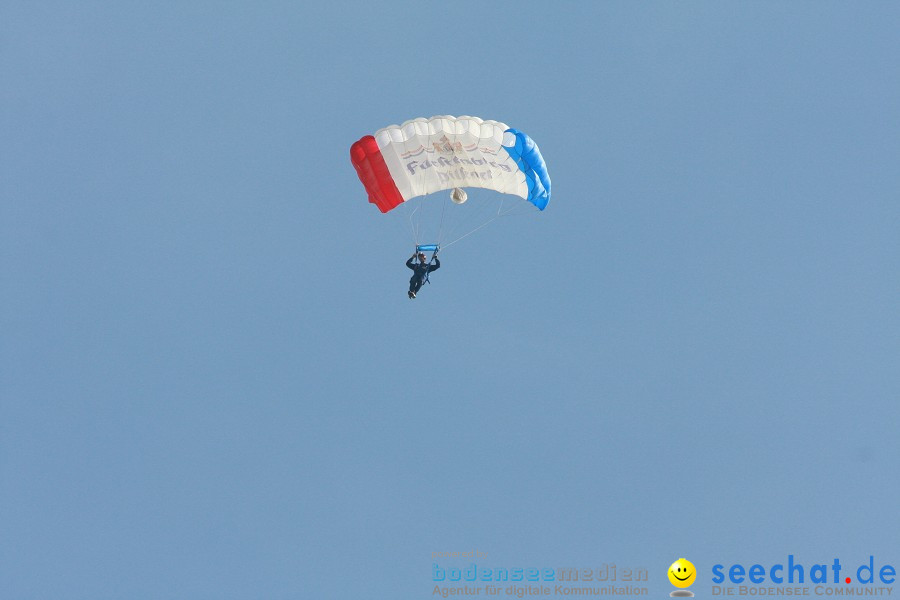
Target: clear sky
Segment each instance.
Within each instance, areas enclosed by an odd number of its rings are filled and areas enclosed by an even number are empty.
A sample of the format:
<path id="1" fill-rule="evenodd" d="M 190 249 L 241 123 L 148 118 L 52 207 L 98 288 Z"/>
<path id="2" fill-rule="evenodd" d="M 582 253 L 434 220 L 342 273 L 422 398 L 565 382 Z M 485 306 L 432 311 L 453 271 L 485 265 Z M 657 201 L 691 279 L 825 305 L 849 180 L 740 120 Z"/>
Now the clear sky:
<path id="1" fill-rule="evenodd" d="M 465 566 L 471 561 L 433 561 L 432 552 L 480 550 L 482 567 L 647 567 L 651 597 L 667 597 L 667 565 L 684 555 L 700 570 L 695 592 L 709 598 L 713 564 L 803 562 L 900 564 L 900 402 L 900 5 L 892 2 L 251 2 L 6 2 L 0 8 L 0 590 L 3 599 L 177 599 L 432 598 L 432 565 Z M 455 246 L 418 300 L 406 299 L 410 239 L 397 222 L 370 205 L 347 155 L 353 141 L 389 124 L 435 114 L 474 115 L 509 123 L 538 141 L 553 179 L 553 199 L 544 214 L 498 221 Z"/>

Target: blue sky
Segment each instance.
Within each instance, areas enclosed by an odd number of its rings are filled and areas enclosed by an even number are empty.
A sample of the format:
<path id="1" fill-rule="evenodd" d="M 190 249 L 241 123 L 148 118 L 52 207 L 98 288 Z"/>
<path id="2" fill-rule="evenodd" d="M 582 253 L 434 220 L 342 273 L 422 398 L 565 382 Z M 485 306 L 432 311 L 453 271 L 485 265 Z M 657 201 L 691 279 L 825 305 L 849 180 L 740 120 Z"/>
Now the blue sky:
<path id="1" fill-rule="evenodd" d="M 216 3 L 10 2 L 0 6 L 0 544 L 0 584 L 7 598 L 431 598 L 432 552 L 478 549 L 488 555 L 482 566 L 590 567 L 608 563 L 649 569 L 652 595 L 669 593 L 664 570 L 681 555 L 699 567 L 697 591 L 708 596 L 712 564 L 799 561 L 900 564 L 897 510 L 900 403 L 900 77 L 900 7 L 889 2 L 477 3 Z M 347 156 L 351 142 L 388 124 L 434 114 L 475 115 L 509 123 L 538 141 L 553 179 L 552 204 L 535 218 L 501 220 L 457 245 L 415 303 L 405 297 L 410 238 L 399 223 L 370 206 Z"/>

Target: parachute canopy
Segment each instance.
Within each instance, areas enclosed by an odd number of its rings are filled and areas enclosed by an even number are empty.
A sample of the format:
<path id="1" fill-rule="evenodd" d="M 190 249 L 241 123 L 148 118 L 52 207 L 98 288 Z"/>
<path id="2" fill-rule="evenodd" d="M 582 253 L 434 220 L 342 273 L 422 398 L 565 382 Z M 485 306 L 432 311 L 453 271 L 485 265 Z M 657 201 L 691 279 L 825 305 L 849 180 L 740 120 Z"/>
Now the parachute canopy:
<path id="1" fill-rule="evenodd" d="M 418 118 L 378 130 L 375 134 L 364 136 L 350 147 L 351 160 L 369 196 L 369 200 L 384 213 L 415 197 L 455 188 L 478 187 L 519 196 L 543 211 L 549 202 L 551 185 L 546 165 L 536 144 L 527 135 L 500 122 L 468 116 L 436 116 L 429 118 Z"/>

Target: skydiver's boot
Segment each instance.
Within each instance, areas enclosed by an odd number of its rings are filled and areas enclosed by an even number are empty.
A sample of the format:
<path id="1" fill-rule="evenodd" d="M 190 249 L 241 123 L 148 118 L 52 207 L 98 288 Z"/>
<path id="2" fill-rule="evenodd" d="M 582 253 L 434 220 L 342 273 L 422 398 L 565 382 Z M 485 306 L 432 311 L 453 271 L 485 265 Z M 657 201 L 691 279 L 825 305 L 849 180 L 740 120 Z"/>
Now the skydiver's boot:
<path id="1" fill-rule="evenodd" d="M 415 299 L 416 297 L 416 293 L 412 291 L 408 291 L 408 297 L 411 299 Z"/>

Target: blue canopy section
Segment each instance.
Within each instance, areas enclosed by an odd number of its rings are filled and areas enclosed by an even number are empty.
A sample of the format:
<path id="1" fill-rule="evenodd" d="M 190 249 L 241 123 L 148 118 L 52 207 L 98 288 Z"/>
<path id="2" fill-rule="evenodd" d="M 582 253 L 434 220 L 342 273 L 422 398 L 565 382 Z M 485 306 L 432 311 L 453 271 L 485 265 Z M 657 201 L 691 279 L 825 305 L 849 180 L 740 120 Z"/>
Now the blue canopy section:
<path id="1" fill-rule="evenodd" d="M 427 245 L 416 245 L 416 252 L 436 251 L 440 250 L 439 249 L 439 245 L 433 244 Z"/>
<path id="2" fill-rule="evenodd" d="M 549 202 L 551 190 L 551 184 L 546 165 L 538 147 L 529 136 L 511 127 L 506 132 L 515 135 L 515 144 L 511 146 L 503 146 L 525 175 L 529 192 L 527 200 L 536 206 L 539 210 L 544 210 Z"/>

